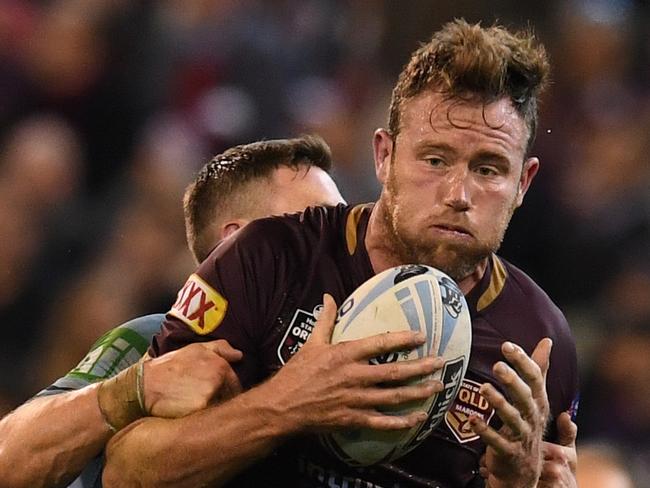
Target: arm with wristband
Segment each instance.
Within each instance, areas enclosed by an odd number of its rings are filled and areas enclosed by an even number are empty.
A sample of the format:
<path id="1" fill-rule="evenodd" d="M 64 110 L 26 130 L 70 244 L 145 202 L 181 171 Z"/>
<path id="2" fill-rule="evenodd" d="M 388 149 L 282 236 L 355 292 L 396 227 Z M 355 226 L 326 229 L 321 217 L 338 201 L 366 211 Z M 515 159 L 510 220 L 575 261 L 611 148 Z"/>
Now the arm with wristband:
<path id="1" fill-rule="evenodd" d="M 145 415 L 181 416 L 204 407 L 214 400 L 222 397 L 226 398 L 238 392 L 238 383 L 228 362 L 238 360 L 242 355 L 222 340 L 186 348 L 156 360 L 139 359 L 147 348 L 152 335 L 159 329 L 163 315 L 155 315 L 137 319 L 110 331 L 95 344 L 85 359 L 72 371 L 0 421 L 0 478 L 6 487 L 28 487 L 65 486 L 75 478 L 90 461 L 100 454 L 114 433 Z M 205 364 L 210 366 L 200 370 L 192 369 L 195 364 Z"/>

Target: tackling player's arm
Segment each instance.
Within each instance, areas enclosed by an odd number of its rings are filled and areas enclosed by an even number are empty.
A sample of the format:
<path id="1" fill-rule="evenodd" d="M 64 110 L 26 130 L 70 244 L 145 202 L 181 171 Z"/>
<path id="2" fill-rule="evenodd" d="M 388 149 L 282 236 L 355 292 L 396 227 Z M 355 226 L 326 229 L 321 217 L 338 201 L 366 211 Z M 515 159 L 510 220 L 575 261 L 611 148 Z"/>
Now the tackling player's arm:
<path id="1" fill-rule="evenodd" d="M 80 390 L 53 396 L 36 398 L 15 410 L 0 421 L 0 477 L 3 481 L 3 486 L 13 487 L 30 487 L 63 486 L 76 476 L 87 463 L 100 452 L 112 433 L 104 421 L 98 408 L 97 397 L 97 386 L 93 385 Z"/>
<path id="2" fill-rule="evenodd" d="M 149 316 L 109 331 L 94 344 L 88 354 L 72 371 L 38 394 L 35 398 L 13 411 L 0 421 L 0 477 L 7 486 L 18 487 L 60 486 L 66 484 L 78 474 L 84 466 L 102 450 L 112 433 L 102 416 L 98 406 L 97 386 L 92 384 L 112 376 L 115 370 L 116 349 L 113 344 L 125 344 L 120 348 L 125 350 L 124 361 L 131 365 L 146 351 L 146 343 L 160 325 L 161 316 Z M 151 329 L 149 338 L 143 339 L 141 332 Z"/>
<path id="3" fill-rule="evenodd" d="M 403 380 L 428 374 L 441 366 L 440 359 L 429 357 L 418 361 L 370 365 L 368 359 L 387 352 L 414 348 L 424 342 L 424 338 L 411 332 L 384 334 L 365 339 L 332 345 L 330 341 L 336 313 L 336 305 L 331 297 L 325 296 L 323 311 L 309 339 L 301 349 L 279 372 L 264 383 L 224 403 L 179 419 L 144 419 L 133 424 L 116 435 L 109 443 L 103 481 L 105 487 L 157 486 L 192 487 L 224 483 L 255 461 L 267 455 L 291 435 L 306 432 L 319 432 L 340 428 L 367 427 L 386 430 L 409 428 L 426 418 L 426 412 L 415 412 L 405 416 L 384 415 L 374 410 L 377 405 L 391 405 L 424 398 L 442 389 L 442 384 L 437 381 L 411 386 L 389 388 L 375 386 L 382 382 Z"/>
<path id="4" fill-rule="evenodd" d="M 103 449 L 114 432 L 107 422 L 107 418 L 119 428 L 140 417 L 141 413 L 120 401 L 111 401 L 100 409 L 99 384 L 88 384 L 93 381 L 102 381 L 102 377 L 89 375 L 83 380 L 73 375 L 89 363 L 86 359 L 74 370 L 36 398 L 15 410 L 0 421 L 0 478 L 6 487 L 66 486 Z M 216 396 L 228 398 L 239 392 L 239 383 L 226 360 L 233 361 L 240 359 L 241 353 L 233 349 L 224 340 L 210 343 L 197 344 L 144 364 L 144 398 L 146 411 L 152 414 L 170 417 L 180 416 L 204 407 Z M 132 397 L 134 365 L 103 384 L 102 397 L 109 399 Z M 113 341 L 121 337 L 124 328 L 117 328 L 100 340 L 86 358 L 99 356 L 93 366 L 109 374 L 115 367 L 100 356 L 102 351 L 109 350 Z M 191 367 L 198 363 L 206 366 L 197 372 Z M 134 353 L 132 362 L 143 353 L 143 349 Z M 81 388 L 76 391 L 64 391 L 63 384 L 68 388 Z"/>

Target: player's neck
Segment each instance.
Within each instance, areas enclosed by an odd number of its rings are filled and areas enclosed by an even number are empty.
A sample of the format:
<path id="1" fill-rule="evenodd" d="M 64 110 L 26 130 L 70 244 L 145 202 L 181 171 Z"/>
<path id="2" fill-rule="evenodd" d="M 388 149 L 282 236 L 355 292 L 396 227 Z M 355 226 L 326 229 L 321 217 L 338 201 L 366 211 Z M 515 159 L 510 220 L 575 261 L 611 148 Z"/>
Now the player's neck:
<path id="1" fill-rule="evenodd" d="M 374 206 L 369 219 L 364 242 L 373 270 L 377 274 L 389 268 L 405 264 L 400 257 L 398 252 L 394 249 L 393 239 L 390 235 L 386 225 L 384 213 L 386 210 L 380 199 Z"/>
<path id="2" fill-rule="evenodd" d="M 466 295 L 480 282 L 484 275 L 486 271 L 488 264 L 489 258 L 484 258 L 477 266 L 472 273 L 458 281 L 457 283 L 462 292 Z"/>
<path id="3" fill-rule="evenodd" d="M 389 231 L 386 226 L 386 221 L 385 216 L 381 213 L 386 211 L 386 209 L 379 200 L 375 205 L 370 216 L 365 237 L 364 242 L 373 270 L 377 274 L 389 268 L 405 264 L 418 264 L 416 263 L 404 263 L 399 253 L 395 248 L 394 239 L 390 236 Z M 487 268 L 489 258 L 484 258 L 476 267 L 473 272 L 468 275 L 457 282 L 462 292 L 467 295 L 481 280 Z"/>

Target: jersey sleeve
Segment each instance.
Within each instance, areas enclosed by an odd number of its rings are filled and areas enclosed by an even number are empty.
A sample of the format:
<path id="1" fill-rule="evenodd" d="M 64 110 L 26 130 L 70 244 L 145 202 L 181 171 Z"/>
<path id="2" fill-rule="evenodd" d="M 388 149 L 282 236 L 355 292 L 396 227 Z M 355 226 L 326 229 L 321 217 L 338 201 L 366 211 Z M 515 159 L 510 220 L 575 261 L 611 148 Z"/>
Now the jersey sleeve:
<path id="1" fill-rule="evenodd" d="M 77 390 L 96 382 L 110 378 L 138 361 L 146 351 L 154 334 L 159 331 L 164 318 L 163 314 L 155 314 L 137 318 L 123 324 L 107 332 L 95 342 L 88 353 L 75 368 L 36 395 L 37 397 L 58 394 L 66 391 Z"/>
<path id="2" fill-rule="evenodd" d="M 262 378 L 262 372 L 256 358 L 255 352 L 271 327 L 278 312 L 290 269 L 289 260 L 292 244 L 287 234 L 288 230 L 279 220 L 263 219 L 248 225 L 233 238 L 221 243 L 188 279 L 177 295 L 177 299 L 167 314 L 161 332 L 154 338 L 149 354 L 154 357 L 179 348 L 190 343 L 224 339 L 244 353 L 244 359 L 232 365 L 244 387 L 250 387 Z"/>

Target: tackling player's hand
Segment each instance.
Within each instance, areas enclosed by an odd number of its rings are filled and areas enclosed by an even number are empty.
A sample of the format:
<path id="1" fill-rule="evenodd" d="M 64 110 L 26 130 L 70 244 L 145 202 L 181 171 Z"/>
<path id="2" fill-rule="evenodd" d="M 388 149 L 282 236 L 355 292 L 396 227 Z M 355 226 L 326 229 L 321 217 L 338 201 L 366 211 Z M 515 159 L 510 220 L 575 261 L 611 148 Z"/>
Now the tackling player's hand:
<path id="1" fill-rule="evenodd" d="M 146 361 L 144 365 L 144 400 L 146 411 L 151 415 L 159 417 L 181 417 L 206 407 L 213 403 L 229 399 L 242 391 L 240 383 L 230 364 L 243 358 L 241 351 L 234 349 L 225 339 L 208 342 L 191 344 L 157 358 Z"/>
<path id="2" fill-rule="evenodd" d="M 482 385 L 480 391 L 497 413 L 503 422 L 503 427 L 497 432 L 477 416 L 471 416 L 470 422 L 473 429 L 487 445 L 483 471 L 489 488 L 532 488 L 537 486 L 542 470 L 542 440 L 549 413 L 549 404 L 545 387 L 552 341 L 546 337 L 540 341 L 530 357 L 518 346 L 508 342 L 503 344 L 502 352 L 512 367 L 504 362 L 499 362 L 494 365 L 493 371 L 496 378 L 503 386 L 508 395 L 512 400 L 512 404 L 492 385 L 488 383 Z"/>
<path id="3" fill-rule="evenodd" d="M 426 419 L 426 412 L 418 411 L 402 416 L 381 414 L 376 407 L 396 405 L 425 398 L 443 389 L 443 384 L 435 379 L 408 386 L 401 385 L 387 386 L 379 383 L 399 382 L 428 375 L 443 366 L 441 358 L 428 357 L 416 360 L 374 365 L 369 364 L 368 359 L 394 351 L 412 350 L 424 343 L 424 336 L 410 332 L 385 333 L 362 339 L 331 345 L 331 338 L 337 311 L 335 302 L 331 296 L 325 294 L 323 309 L 310 337 L 300 351 L 265 384 L 273 394 L 270 405 L 287 424 L 290 429 L 297 431 L 322 431 L 340 428 L 354 428 L 365 427 L 384 430 L 409 428 Z"/>

